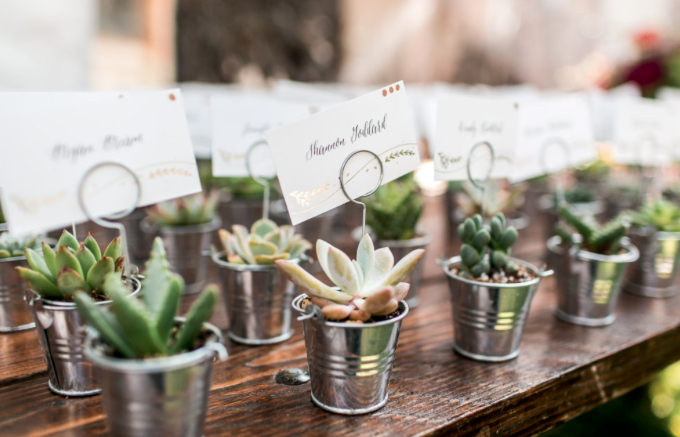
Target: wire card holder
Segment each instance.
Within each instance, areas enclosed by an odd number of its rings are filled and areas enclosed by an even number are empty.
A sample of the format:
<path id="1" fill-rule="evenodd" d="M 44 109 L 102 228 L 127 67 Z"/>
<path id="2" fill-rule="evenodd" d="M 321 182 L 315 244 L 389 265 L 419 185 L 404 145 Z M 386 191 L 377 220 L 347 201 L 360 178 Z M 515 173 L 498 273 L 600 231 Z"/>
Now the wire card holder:
<path id="1" fill-rule="evenodd" d="M 268 179 L 256 176 L 253 172 L 250 161 L 251 156 L 253 151 L 258 147 L 263 145 L 268 146 L 267 140 L 258 140 L 249 147 L 246 153 L 246 168 L 248 173 L 251 178 L 264 187 L 263 206 L 263 219 L 269 219 L 270 199 L 271 188 L 270 181 Z"/>
<path id="2" fill-rule="evenodd" d="M 126 229 L 122 223 L 109 221 L 107 220 L 117 220 L 127 216 L 136 209 L 141 198 L 142 189 L 140 180 L 136 174 L 128 167 L 122 164 L 114 162 L 103 162 L 92 167 L 85 173 L 79 185 L 78 192 L 78 201 L 81 209 L 87 218 L 96 224 L 103 227 L 117 230 L 121 238 L 121 249 L 125 261 L 123 267 L 123 275 L 128 278 L 131 277 L 131 269 Z M 137 188 L 135 199 L 132 205 L 123 211 L 104 217 L 98 217 L 91 214 L 84 200 L 84 193 L 85 183 L 90 176 L 99 169 L 112 166 L 121 168 L 131 176 Z M 132 275 L 138 275 L 137 267 L 133 265 Z M 73 227 L 75 237 L 75 223 Z"/>
<path id="3" fill-rule="evenodd" d="M 341 189 L 346 198 L 352 203 L 362 206 L 362 236 L 366 234 L 366 205 L 362 202 L 357 201 L 350 196 L 346 189 L 343 175 L 346 166 L 352 157 L 360 153 L 367 153 L 372 155 L 378 162 L 380 166 L 380 174 L 376 185 L 369 191 L 358 197 L 366 197 L 376 192 L 381 185 L 384 177 L 384 167 L 382 161 L 376 153 L 365 149 L 362 149 L 351 152 L 344 160 L 340 168 L 339 177 L 339 181 Z"/>
<path id="4" fill-rule="evenodd" d="M 480 190 L 482 194 L 481 207 L 481 213 L 482 217 L 485 217 L 486 207 L 486 184 L 490 178 L 495 164 L 495 151 L 492 145 L 487 141 L 484 141 L 477 143 L 471 148 L 467 159 L 466 168 L 469 181 L 474 187 Z M 472 162 L 472 156 L 476 150 L 483 147 L 486 147 L 490 154 L 490 161 L 486 173 L 482 179 L 475 179 L 472 174 L 471 166 Z"/>

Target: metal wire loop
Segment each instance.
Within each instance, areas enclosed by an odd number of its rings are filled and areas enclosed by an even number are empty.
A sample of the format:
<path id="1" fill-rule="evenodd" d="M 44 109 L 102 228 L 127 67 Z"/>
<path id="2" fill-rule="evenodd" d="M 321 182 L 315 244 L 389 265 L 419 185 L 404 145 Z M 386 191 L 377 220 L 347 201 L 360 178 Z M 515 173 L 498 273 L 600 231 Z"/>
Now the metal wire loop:
<path id="1" fill-rule="evenodd" d="M 86 217 L 97 225 L 107 228 L 118 230 L 121 238 L 121 249 L 125 260 L 123 273 L 126 277 L 130 277 L 130 260 L 127 239 L 127 233 L 124 225 L 118 222 L 109 221 L 104 219 L 115 220 L 125 217 L 136 209 L 141 198 L 142 189 L 140 180 L 136 174 L 128 167 L 120 163 L 114 162 L 103 162 L 92 167 L 85 173 L 80 182 L 78 190 L 78 202 L 81 209 Z M 137 188 L 135 199 L 132 205 L 120 212 L 103 217 L 97 217 L 91 214 L 86 205 L 84 198 L 84 193 L 85 183 L 91 174 L 100 169 L 107 166 L 112 166 L 121 168 L 126 172 L 131 175 Z"/>
<path id="2" fill-rule="evenodd" d="M 250 163 L 250 159 L 252 155 L 253 150 L 259 146 L 264 145 L 268 146 L 267 140 L 261 139 L 250 145 L 246 153 L 246 158 L 245 162 L 247 171 L 250 177 L 258 183 L 264 187 L 263 208 L 263 218 L 267 219 L 269 218 L 270 196 L 271 187 L 270 186 L 270 181 L 267 179 L 258 177 L 253 173 L 252 168 Z"/>
<path id="3" fill-rule="evenodd" d="M 340 167 L 339 178 L 340 186 L 343 193 L 350 202 L 362 206 L 362 236 L 365 235 L 366 221 L 366 205 L 362 202 L 357 201 L 350 196 L 345 187 L 344 176 L 343 177 L 344 170 L 347 164 L 352 157 L 360 153 L 368 153 L 374 156 L 380 166 L 380 175 L 377 183 L 374 188 L 359 197 L 365 197 L 375 193 L 382 183 L 384 175 L 384 166 L 379 156 L 375 153 L 369 150 L 361 149 L 352 152 L 347 156 Z"/>
<path id="4" fill-rule="evenodd" d="M 482 191 L 482 198 L 481 209 L 482 215 L 484 217 L 486 200 L 486 187 L 485 185 L 491 176 L 495 162 L 495 151 L 492 145 L 487 141 L 483 141 L 475 144 L 470 150 L 467 160 L 466 166 L 468 178 L 471 184 L 478 189 Z M 490 153 L 490 161 L 487 172 L 483 179 L 477 181 L 472 175 L 471 166 L 473 153 L 478 147 L 487 147 Z"/>

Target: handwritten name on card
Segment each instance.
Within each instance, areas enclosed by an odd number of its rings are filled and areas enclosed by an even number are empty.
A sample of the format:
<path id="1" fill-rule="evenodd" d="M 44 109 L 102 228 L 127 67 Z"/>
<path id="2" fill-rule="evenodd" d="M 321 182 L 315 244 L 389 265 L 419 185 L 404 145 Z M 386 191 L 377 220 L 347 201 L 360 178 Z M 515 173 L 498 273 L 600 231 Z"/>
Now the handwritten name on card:
<path id="1" fill-rule="evenodd" d="M 7 219 L 10 232 L 17 234 L 34 233 L 67 226 L 73 222 L 84 222 L 87 218 L 78 203 L 78 189 L 83 176 L 95 165 L 106 162 L 120 163 L 131 169 L 139 179 L 142 188 L 139 207 L 198 192 L 201 188 L 179 89 L 134 94 L 110 100 L 78 104 L 56 110 L 54 108 L 16 116 L 1 117 L 0 144 L 13 144 L 18 146 L 0 148 L 0 176 L 3 187 L 2 207 Z M 83 197 L 89 211 L 98 217 L 127 209 L 137 189 L 130 177 L 120 170 L 111 167 L 104 171 L 93 173 L 88 180 Z"/>
<path id="2" fill-rule="evenodd" d="M 403 82 L 398 82 L 291 124 L 270 130 L 266 133 L 287 207 L 294 225 L 326 212 L 347 202 L 339 183 L 339 171 L 344 160 L 353 151 L 366 149 L 374 152 L 382 162 L 384 170 L 383 184 L 416 169 L 420 163 L 417 140 L 414 132 L 412 116 Z M 345 168 L 344 181 L 349 194 L 355 199 L 374 187 L 379 177 L 380 165 L 371 154 L 361 153 L 350 160 Z"/>
<path id="3" fill-rule="evenodd" d="M 592 161 L 597 158 L 597 154 L 589 105 L 585 97 L 580 94 L 556 97 L 547 97 L 520 104 L 519 117 L 518 139 L 511 180 L 516 181 L 526 180 L 547 173 L 551 173 Z"/>
<path id="4" fill-rule="evenodd" d="M 249 147 L 258 141 L 265 139 L 265 132 L 273 128 L 299 120 L 311 114 L 309 105 L 285 101 L 261 94 L 249 95 L 226 95 L 216 96 L 211 100 L 212 112 L 213 175 L 218 176 L 248 176 L 246 165 L 246 155 Z M 270 175 L 274 173 L 273 164 L 270 159 L 251 160 L 252 171 L 257 175 Z"/>
<path id="5" fill-rule="evenodd" d="M 495 178 L 507 177 L 511 174 L 517 127 L 517 109 L 515 103 L 509 101 L 484 99 L 453 95 L 440 95 L 438 100 L 434 163 L 435 163 L 435 180 L 464 180 L 468 178 L 467 166 L 470 153 L 477 144 L 486 143 L 491 145 L 495 157 L 490 177 Z M 470 159 L 471 165 L 487 166 L 491 163 L 476 162 L 481 159 L 489 160 L 490 156 L 475 153 L 476 158 Z"/>
<path id="6" fill-rule="evenodd" d="M 622 98 L 617 102 L 614 121 L 613 156 L 615 162 L 622 164 L 637 164 L 645 166 L 663 166 L 668 164 L 672 158 L 672 142 L 675 122 L 672 118 L 672 112 L 665 102 L 639 98 Z"/>

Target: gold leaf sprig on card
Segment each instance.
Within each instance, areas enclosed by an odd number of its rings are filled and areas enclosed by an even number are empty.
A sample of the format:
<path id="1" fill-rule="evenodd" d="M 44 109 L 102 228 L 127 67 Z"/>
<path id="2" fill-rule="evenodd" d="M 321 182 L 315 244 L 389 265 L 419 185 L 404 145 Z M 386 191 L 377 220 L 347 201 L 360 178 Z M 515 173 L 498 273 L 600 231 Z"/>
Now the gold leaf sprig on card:
<path id="1" fill-rule="evenodd" d="M 438 155 L 440 159 L 441 164 L 444 169 L 448 169 L 449 165 L 457 163 L 461 161 L 462 160 L 462 156 L 453 157 L 451 156 L 444 155 L 443 153 L 439 152 L 438 151 Z"/>
<path id="2" fill-rule="evenodd" d="M 149 174 L 149 178 L 152 179 L 165 177 L 172 176 L 181 176 L 188 177 L 192 176 L 192 173 L 186 170 L 181 169 L 174 167 L 169 168 L 164 168 L 154 171 Z"/>
<path id="3" fill-rule="evenodd" d="M 324 192 L 327 191 L 331 184 L 327 182 L 320 187 L 312 190 L 302 191 L 294 191 L 289 194 L 292 196 L 300 206 L 309 206 L 313 197 L 315 197 Z"/>
<path id="4" fill-rule="evenodd" d="M 223 150 L 219 150 L 219 153 L 221 157 L 225 163 L 230 164 L 232 160 L 245 160 L 247 155 L 243 154 L 232 154 L 227 152 Z"/>
<path id="5" fill-rule="evenodd" d="M 414 156 L 415 154 L 416 153 L 411 150 L 407 149 L 403 149 L 393 152 L 384 159 L 386 163 L 396 159 L 399 157 L 408 156 Z"/>

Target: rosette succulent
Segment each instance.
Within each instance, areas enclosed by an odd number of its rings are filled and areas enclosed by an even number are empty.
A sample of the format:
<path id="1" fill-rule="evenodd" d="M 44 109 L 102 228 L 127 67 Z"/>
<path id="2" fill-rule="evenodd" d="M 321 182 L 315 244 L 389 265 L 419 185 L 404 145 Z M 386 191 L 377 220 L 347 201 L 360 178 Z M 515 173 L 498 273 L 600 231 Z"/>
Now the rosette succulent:
<path id="1" fill-rule="evenodd" d="M 103 254 L 94 238 L 90 234 L 81 244 L 70 232 L 64 230 L 58 242 L 55 253 L 44 241 L 42 245 L 42 256 L 30 248 L 26 248 L 25 253 L 30 268 L 17 267 L 18 272 L 28 283 L 31 289 L 46 299 L 70 301 L 78 290 L 88 293 L 95 298 L 106 298 L 109 294 L 103 279 L 109 274 L 114 273 L 120 278 L 125 260 L 122 254 L 120 237 L 116 237 L 106 248 Z"/>
<path id="2" fill-rule="evenodd" d="M 642 227 L 652 226 L 660 231 L 669 232 L 680 232 L 680 208 L 673 202 L 663 199 L 658 200 L 646 203 L 637 211 L 633 211 L 623 214 L 631 218 L 633 226 Z"/>
<path id="3" fill-rule="evenodd" d="M 234 264 L 271 265 L 278 260 L 299 259 L 305 251 L 313 246 L 299 234 L 295 234 L 293 227 L 287 225 L 279 226 L 274 222 L 268 219 L 261 219 L 252 224 L 250 231 L 242 225 L 232 225 L 233 234 L 224 229 L 217 231 L 226 253 L 228 262 Z"/>
<path id="4" fill-rule="evenodd" d="M 146 358 L 173 355 L 184 351 L 193 350 L 201 333 L 203 324 L 210 316 L 218 297 L 218 288 L 210 284 L 191 306 L 182 325 L 176 328 L 175 318 L 184 288 L 184 282 L 181 277 L 170 272 L 163 244 L 161 238 L 156 238 L 144 274 L 142 285 L 141 300 L 129 297 L 129 293 L 118 275 L 108 274 L 104 280 L 104 285 L 109 292 L 112 303 L 110 311 L 93 303 L 86 293 L 78 292 L 75 297 L 78 310 L 88 324 L 98 331 L 102 339 L 111 349 L 111 354 L 127 358 Z"/>
<path id="5" fill-rule="evenodd" d="M 374 249 L 373 241 L 365 234 L 358 246 L 356 260 L 352 260 L 344 253 L 323 240 L 318 240 L 316 246 L 317 256 L 322 269 L 336 287 L 331 287 L 323 283 L 294 263 L 283 260 L 277 260 L 276 265 L 283 274 L 309 296 L 312 303 L 320 307 L 327 320 L 348 320 L 367 323 L 374 316 L 387 316 L 397 310 L 399 302 L 405 297 L 409 289 L 409 284 L 401 282 L 415 267 L 422 257 L 425 250 L 418 249 L 411 252 L 395 264 L 393 255 L 389 248 Z"/>
<path id="6" fill-rule="evenodd" d="M 424 200 L 412 173 L 408 174 L 379 188 L 371 197 L 371 201 L 366 203 L 366 223 L 380 240 L 407 240 L 415 237 L 416 227 L 424 209 Z"/>
<path id="7" fill-rule="evenodd" d="M 150 220 L 155 224 L 159 226 L 167 226 L 172 227 L 201 225 L 212 221 L 219 201 L 219 191 L 213 190 L 207 195 L 200 193 L 160 203 L 151 208 L 147 209 L 147 214 Z"/>
<path id="8" fill-rule="evenodd" d="M 25 255 L 24 248 L 30 248 L 34 250 L 39 249 L 39 244 L 35 237 L 27 238 L 12 238 L 9 233 L 2 233 L 0 236 L 0 259 L 16 257 L 22 257 Z"/>

